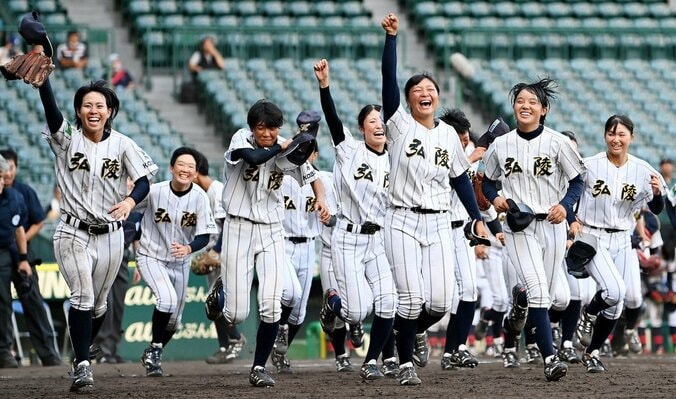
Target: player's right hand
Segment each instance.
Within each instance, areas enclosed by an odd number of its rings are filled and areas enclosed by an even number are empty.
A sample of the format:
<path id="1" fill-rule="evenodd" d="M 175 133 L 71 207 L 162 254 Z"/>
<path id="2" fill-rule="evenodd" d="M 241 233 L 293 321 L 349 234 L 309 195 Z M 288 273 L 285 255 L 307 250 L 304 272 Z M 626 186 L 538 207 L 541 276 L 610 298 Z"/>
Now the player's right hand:
<path id="1" fill-rule="evenodd" d="M 321 88 L 325 88 L 329 86 L 329 64 L 326 59 L 322 59 L 314 64 L 314 69 L 315 75 L 318 81 Z"/>
<path id="2" fill-rule="evenodd" d="M 384 29 L 386 33 L 393 36 L 397 34 L 398 26 L 398 18 L 394 13 L 390 13 L 382 20 L 381 25 Z"/>
<path id="3" fill-rule="evenodd" d="M 280 144 L 281 148 L 282 151 L 286 150 L 290 144 L 291 144 L 293 140 L 291 139 L 287 139 Z"/>
<path id="4" fill-rule="evenodd" d="M 499 196 L 494 199 L 493 204 L 494 207 L 497 212 L 506 212 L 509 210 L 509 206 L 507 203 L 506 198 L 502 196 Z"/>
<path id="5" fill-rule="evenodd" d="M 572 240 L 573 239 L 580 234 L 582 229 L 582 224 L 577 221 L 575 221 L 570 224 L 569 229 L 569 236 Z"/>

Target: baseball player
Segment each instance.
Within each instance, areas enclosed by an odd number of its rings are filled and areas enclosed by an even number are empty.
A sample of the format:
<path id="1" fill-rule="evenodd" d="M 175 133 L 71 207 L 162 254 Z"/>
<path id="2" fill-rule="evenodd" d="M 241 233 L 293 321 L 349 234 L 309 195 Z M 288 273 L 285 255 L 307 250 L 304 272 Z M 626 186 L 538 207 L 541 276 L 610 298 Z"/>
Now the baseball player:
<path id="1" fill-rule="evenodd" d="M 571 223 L 570 232 L 573 237 L 581 233 L 593 235 L 597 240 L 597 253 L 587 267 L 589 274 L 596 282 L 599 289 L 590 302 L 583 308 L 576 332 L 581 342 L 586 348 L 582 360 L 588 372 L 601 372 L 607 370 L 599 358 L 599 350 L 615 325 L 622 312 L 623 302 L 628 326 L 633 326 L 639 316 L 642 299 L 638 259 L 631 245 L 631 234 L 635 221 L 633 216 L 646 202 L 651 212 L 658 214 L 663 210 L 667 186 L 660 174 L 646 162 L 628 153 L 628 148 L 634 137 L 634 125 L 629 117 L 622 115 L 613 115 L 605 122 L 604 133 L 607 150 L 583 160 L 587 170 L 584 180 L 584 187 L 577 213 L 577 219 Z"/>
<path id="2" fill-rule="evenodd" d="M 413 363 L 423 366 L 428 362 L 429 352 L 424 331 L 451 310 L 451 299 L 457 289 L 455 278 L 455 252 L 448 213 L 451 209 L 451 192 L 457 192 L 463 205 L 467 209 L 478 236 L 487 236 L 468 175 L 469 164 L 454 129 L 442 121 L 435 120 L 435 112 L 439 104 L 438 85 L 431 76 L 425 74 L 415 75 L 408 80 L 404 89 L 405 98 L 410 110 L 409 114 L 400 103 L 400 96 L 396 73 L 396 46 L 398 17 L 390 12 L 380 23 L 386 32 L 382 64 L 383 84 L 382 91 L 384 120 L 386 124 L 387 144 L 390 160 L 390 183 L 388 193 L 390 206 L 385 217 L 384 228 L 385 248 L 398 292 L 399 304 L 394 323 L 394 330 L 400 362 L 398 381 L 401 385 L 417 385 L 421 383 Z"/>
<path id="3" fill-rule="evenodd" d="M 152 339 L 149 347 L 144 350 L 141 362 L 149 377 L 163 377 L 161 362 L 163 350 L 179 326 L 185 303 L 185 296 L 190 270 L 189 266 L 190 254 L 198 251 L 205 247 L 209 241 L 209 235 L 218 232 L 206 193 L 193 182 L 197 172 L 197 157 L 192 148 L 180 147 L 173 152 L 170 161 L 171 180 L 152 185 L 148 197 L 141 203 L 137 205 L 137 210 L 143 213 L 141 228 L 142 233 L 137 254 L 137 263 L 139 272 L 156 297 L 156 303 L 152 318 Z"/>
<path id="4" fill-rule="evenodd" d="M 245 320 L 250 310 L 250 291 L 255 270 L 259 280 L 258 296 L 260 317 L 253 363 L 249 377 L 250 384 L 257 387 L 274 386 L 275 382 L 264 367 L 273 348 L 281 315 L 281 298 L 284 276 L 284 234 L 281 221 L 284 213 L 282 197 L 280 191 L 284 174 L 291 174 L 302 186 L 317 179 L 317 173 L 308 162 L 286 171 L 277 165 L 278 155 L 291 144 L 293 140 L 284 140 L 277 136 L 284 120 L 282 112 L 276 104 L 261 99 L 250 108 L 247 117 L 248 129 L 241 129 L 235 133 L 225 154 L 223 205 L 227 215 L 224 221 L 221 257 L 221 276 L 207 296 L 205 305 L 208 317 L 212 320 L 222 315 L 229 324 L 239 324 Z M 323 221 L 328 221 L 329 214 L 322 193 L 315 184 L 315 206 Z"/>
<path id="5" fill-rule="evenodd" d="M 337 285 L 326 290 L 320 318 L 323 328 L 329 333 L 333 333 L 336 317 L 352 325 L 362 322 L 373 310 L 374 316 L 371 329 L 371 339 L 359 376 L 366 381 L 385 377 L 376 363 L 391 332 L 396 308 L 396 290 L 389 265 L 386 260 L 382 231 L 386 207 L 390 165 L 385 145 L 386 137 L 380 115 L 380 106 L 369 105 L 361 109 L 357 119 L 364 141 L 355 140 L 338 117 L 329 87 L 330 80 L 329 63 L 323 59 L 314 64 L 315 75 L 319 83 L 321 104 L 328 123 L 336 155 L 334 170 L 334 185 L 340 211 L 331 238 L 332 262 Z"/>
<path id="6" fill-rule="evenodd" d="M 225 211 L 222 206 L 223 183 L 217 180 L 213 179 L 209 176 L 209 164 L 207 158 L 201 153 L 195 150 L 195 155 L 197 158 L 197 173 L 193 182 L 205 191 L 209 199 L 209 201 L 218 232 L 210 236 L 205 250 L 213 250 L 220 254 L 223 221 L 226 215 Z M 237 358 L 246 342 L 246 338 L 241 334 L 236 326 L 227 324 L 223 318 L 219 318 L 213 322 L 217 333 L 219 345 L 219 350 L 211 356 L 206 359 L 207 364 L 216 364 L 229 363 Z M 211 288 L 220 274 L 220 270 L 215 270 L 206 274 L 208 286 Z"/>
<path id="7" fill-rule="evenodd" d="M 506 332 L 504 357 L 516 357 L 516 337 L 526 319 L 545 361 L 544 373 L 547 381 L 560 380 L 567 372 L 567 367 L 554 353 L 550 323 L 547 310 L 551 304 L 551 296 L 555 287 L 559 284 L 557 269 L 561 267 L 565 251 L 566 235 L 566 225 L 564 221 L 581 194 L 583 182 L 580 174 L 585 170 L 580 157 L 567 138 L 543 125 L 552 99 L 555 94 L 555 83 L 546 78 L 532 83 L 519 83 L 509 91 L 518 128 L 498 138 L 490 145 L 484 156 L 486 166 L 483 191 L 498 212 L 506 212 L 509 208 L 506 198 L 528 205 L 535 212 L 535 220 L 522 231 L 514 232 L 508 226 L 504 229 L 507 252 L 520 280 L 525 284 L 525 290 L 516 286 L 512 293 L 514 302 L 509 316 L 505 322 Z M 502 183 L 502 195 L 498 195 L 496 184 L 498 180 Z"/>
<path id="8" fill-rule="evenodd" d="M 122 261 L 124 246 L 123 232 L 120 228 L 134 206 L 145 198 L 150 189 L 148 178 L 157 171 L 157 166 L 131 139 L 112 129 L 112 122 L 119 109 L 119 101 L 114 91 L 107 87 L 104 81 L 93 82 L 78 89 L 74 97 L 75 125 L 65 120 L 57 106 L 49 80 L 39 90 L 49 129 L 42 133 L 55 156 L 55 168 L 58 187 L 62 194 L 61 219 L 55 230 L 54 241 L 55 256 L 61 273 L 69 286 L 71 305 L 68 316 L 68 326 L 75 356 L 72 391 L 89 391 L 93 386 L 93 376 L 89 359 L 89 347 L 104 318 L 108 293 Z M 127 196 L 127 177 L 134 181 L 134 190 Z"/>

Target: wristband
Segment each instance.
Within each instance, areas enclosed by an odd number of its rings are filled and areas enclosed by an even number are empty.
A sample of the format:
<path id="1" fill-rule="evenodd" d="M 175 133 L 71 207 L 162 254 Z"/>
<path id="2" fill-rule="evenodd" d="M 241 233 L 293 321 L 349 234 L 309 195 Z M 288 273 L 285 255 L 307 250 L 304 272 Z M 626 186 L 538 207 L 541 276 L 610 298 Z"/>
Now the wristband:
<path id="1" fill-rule="evenodd" d="M 19 260 L 20 262 L 27 261 L 28 261 L 28 259 L 27 254 L 19 254 Z"/>

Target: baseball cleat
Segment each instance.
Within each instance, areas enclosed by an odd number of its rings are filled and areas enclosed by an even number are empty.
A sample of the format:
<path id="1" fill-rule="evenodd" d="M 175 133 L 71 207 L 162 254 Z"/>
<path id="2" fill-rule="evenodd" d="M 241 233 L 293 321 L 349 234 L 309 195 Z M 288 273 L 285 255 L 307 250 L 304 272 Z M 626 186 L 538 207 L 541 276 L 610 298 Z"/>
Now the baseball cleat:
<path id="1" fill-rule="evenodd" d="M 416 334 L 415 341 L 413 356 L 413 361 L 417 366 L 421 367 L 425 367 L 429 360 L 430 353 L 430 349 L 427 340 L 427 333 L 425 332 L 420 334 Z"/>
<path id="2" fill-rule="evenodd" d="M 251 371 L 249 375 L 249 381 L 252 386 L 257 387 L 271 387 L 275 385 L 275 382 L 265 368 L 261 366 L 255 366 Z"/>
<path id="3" fill-rule="evenodd" d="M 444 353 L 441 359 L 441 366 L 442 370 L 452 370 L 456 369 L 456 367 L 453 363 L 451 359 L 452 354 L 448 353 Z"/>
<path id="4" fill-rule="evenodd" d="M 226 351 L 227 355 L 226 357 L 228 361 L 232 361 L 238 358 L 243 348 L 247 341 L 244 335 L 240 333 L 240 339 L 229 339 L 229 345 Z"/>
<path id="5" fill-rule="evenodd" d="M 561 347 L 562 341 L 561 331 L 559 327 L 552 327 L 552 340 L 554 348 L 555 351 Z"/>
<path id="6" fill-rule="evenodd" d="M 364 341 L 364 332 L 363 327 L 361 322 L 356 324 L 350 324 L 349 327 L 350 336 L 350 340 L 354 348 L 359 348 L 363 345 Z"/>
<path id="7" fill-rule="evenodd" d="M 592 335 L 593 331 L 593 326 L 596 320 L 596 315 L 591 315 L 586 312 L 586 306 L 584 306 L 582 310 L 580 318 L 577 325 L 575 333 L 580 343 L 583 347 L 587 347 L 591 342 Z"/>
<path id="8" fill-rule="evenodd" d="M 207 364 L 225 364 L 230 362 L 227 357 L 228 351 L 227 353 L 227 348 L 221 348 L 223 349 L 218 348 L 220 349 L 212 355 L 206 358 L 205 360 Z"/>
<path id="9" fill-rule="evenodd" d="M 572 364 L 576 364 L 582 361 L 576 350 L 572 347 L 563 347 L 557 352 L 557 356 L 563 361 Z"/>
<path id="10" fill-rule="evenodd" d="M 223 297 L 222 299 L 223 291 L 223 285 L 222 281 L 220 277 L 218 277 L 213 286 L 209 292 L 205 300 L 205 310 L 206 316 L 209 320 L 213 321 L 223 316 L 223 305 Z"/>
<path id="11" fill-rule="evenodd" d="M 376 363 L 366 363 L 362 365 L 360 371 L 359 376 L 360 374 L 361 379 L 368 381 L 384 378 L 384 374 L 380 371 Z"/>
<path id="12" fill-rule="evenodd" d="M 584 366 L 586 366 L 588 373 L 599 373 L 607 371 L 607 369 L 600 359 L 600 355 L 599 350 L 594 350 L 590 353 L 584 353 L 582 358 L 582 362 Z"/>
<path id="13" fill-rule="evenodd" d="M 280 354 L 274 351 L 271 354 L 271 359 L 272 363 L 276 368 L 278 374 L 293 374 L 294 370 L 291 368 L 290 363 L 286 354 Z"/>
<path id="14" fill-rule="evenodd" d="M 154 347 L 155 346 L 150 346 L 145 349 L 141 358 L 141 362 L 146 370 L 146 375 L 149 377 L 163 377 L 163 371 L 161 367 L 162 348 Z"/>
<path id="15" fill-rule="evenodd" d="M 354 371 L 354 368 L 348 355 L 344 354 L 337 357 L 336 357 L 335 361 L 336 369 L 337 372 L 350 372 Z"/>
<path id="16" fill-rule="evenodd" d="M 512 292 L 512 306 L 508 315 L 507 320 L 509 326 L 514 332 L 518 332 L 522 331 L 525 325 L 527 317 L 528 306 L 523 307 L 518 305 L 518 298 L 522 295 L 526 295 L 526 288 L 520 284 L 518 284 L 513 287 Z"/>
<path id="17" fill-rule="evenodd" d="M 92 370 L 90 362 L 85 360 L 76 365 L 71 373 L 73 380 L 70 390 L 71 392 L 82 393 L 87 393 L 92 391 L 94 383 Z"/>
<path id="18" fill-rule="evenodd" d="M 450 354 L 450 361 L 453 366 L 458 367 L 474 368 L 478 365 L 478 361 L 467 349 L 466 345 L 463 344 L 458 347 L 458 349 Z"/>
<path id="19" fill-rule="evenodd" d="M 529 364 L 540 364 L 542 361 L 542 356 L 540 351 L 538 347 L 534 345 L 533 346 L 527 347 L 526 348 L 526 353 L 525 362 Z"/>
<path id="20" fill-rule="evenodd" d="M 399 385 L 421 385 L 421 380 L 417 375 L 415 367 L 410 363 L 408 363 L 399 367 L 399 374 L 397 378 Z"/>
<path id="21" fill-rule="evenodd" d="M 518 368 L 520 367 L 520 363 L 516 351 L 510 351 L 508 352 L 506 351 L 502 353 L 503 363 L 503 367 L 506 368 Z"/>
<path id="22" fill-rule="evenodd" d="M 332 334 L 335 329 L 336 325 L 336 315 L 333 311 L 329 305 L 328 300 L 331 296 L 337 295 L 337 290 L 330 288 L 325 291 L 322 306 L 320 312 L 320 324 L 323 330 L 327 334 Z"/>
<path id="23" fill-rule="evenodd" d="M 279 326 L 277 335 L 275 340 L 274 347 L 273 351 L 278 354 L 282 355 L 288 353 L 288 336 L 289 328 L 288 324 L 280 324 Z"/>
<path id="24" fill-rule="evenodd" d="M 624 337 L 630 351 L 636 354 L 642 353 L 643 348 L 639 338 L 638 333 L 635 329 L 626 329 L 624 333 Z"/>
<path id="25" fill-rule="evenodd" d="M 566 376 L 569 367 L 556 356 L 552 356 L 550 360 L 545 364 L 544 371 L 545 376 L 547 381 L 557 381 Z"/>
<path id="26" fill-rule="evenodd" d="M 474 333 L 477 340 L 481 340 L 481 339 L 485 338 L 488 328 L 489 324 L 489 320 L 485 320 L 485 314 L 488 309 L 484 308 L 483 307 L 480 311 L 479 321 L 475 327 Z"/>
<path id="27" fill-rule="evenodd" d="M 384 376 L 394 378 L 398 377 L 399 369 L 399 365 L 397 362 L 396 358 L 390 358 L 383 360 L 381 367 L 381 371 Z"/>

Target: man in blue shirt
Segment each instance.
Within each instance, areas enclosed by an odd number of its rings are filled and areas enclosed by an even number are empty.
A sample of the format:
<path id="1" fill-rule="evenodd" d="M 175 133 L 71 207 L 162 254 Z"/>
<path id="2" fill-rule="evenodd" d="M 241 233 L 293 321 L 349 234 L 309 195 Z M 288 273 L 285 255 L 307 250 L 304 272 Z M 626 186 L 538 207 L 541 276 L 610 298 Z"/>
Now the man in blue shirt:
<path id="1" fill-rule="evenodd" d="M 29 244 L 27 254 L 32 271 L 28 276 L 20 273 L 13 273 L 12 280 L 18 296 L 24 310 L 26 328 L 30 335 L 31 342 L 44 366 L 55 366 L 61 364 L 60 354 L 54 344 L 54 332 L 53 327 L 50 323 L 43 305 L 44 300 L 39 290 L 38 276 L 35 270 L 36 259 L 30 250 Z M 6 188 L 11 188 L 19 194 L 25 207 L 26 216 L 22 221 L 22 226 L 25 232 L 25 238 L 28 244 L 39 232 L 44 225 L 45 213 L 35 191 L 28 185 L 16 179 L 17 169 L 19 164 L 17 153 L 10 149 L 0 150 L 0 155 L 4 157 L 8 165 L 7 169 L 2 175 Z"/>

